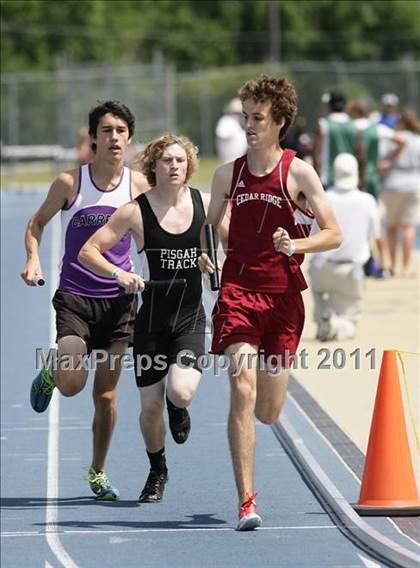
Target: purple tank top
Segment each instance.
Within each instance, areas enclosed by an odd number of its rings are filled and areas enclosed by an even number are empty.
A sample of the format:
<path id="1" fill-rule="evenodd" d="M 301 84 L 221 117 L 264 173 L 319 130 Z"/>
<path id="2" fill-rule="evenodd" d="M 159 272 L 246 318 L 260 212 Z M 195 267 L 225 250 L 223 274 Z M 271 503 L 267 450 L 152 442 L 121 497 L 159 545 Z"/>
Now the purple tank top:
<path id="1" fill-rule="evenodd" d="M 120 292 L 114 279 L 96 275 L 81 265 L 77 259 L 78 253 L 83 245 L 100 227 L 104 225 L 115 210 L 120 206 L 132 200 L 131 187 L 131 172 L 127 167 L 123 168 L 121 179 L 113 189 L 105 191 L 96 186 L 93 180 L 90 164 L 80 166 L 79 177 L 79 187 L 75 200 L 61 212 L 63 253 L 59 286 L 59 291 L 68 292 L 85 297 L 104 298 L 111 298 L 119 296 Z M 114 247 L 104 254 L 107 259 L 117 266 L 127 271 L 132 271 L 133 267 L 130 255 L 131 237 L 128 233 Z"/>

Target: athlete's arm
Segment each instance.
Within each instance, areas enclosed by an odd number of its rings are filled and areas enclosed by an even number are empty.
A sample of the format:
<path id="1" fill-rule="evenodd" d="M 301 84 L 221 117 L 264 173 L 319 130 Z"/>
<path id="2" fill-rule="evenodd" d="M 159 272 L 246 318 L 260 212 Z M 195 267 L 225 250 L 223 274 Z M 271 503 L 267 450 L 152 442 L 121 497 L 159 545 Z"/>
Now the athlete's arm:
<path id="1" fill-rule="evenodd" d="M 132 170 L 132 195 L 134 199 L 139 195 L 148 191 L 150 187 L 145 176 L 141 172 Z"/>
<path id="2" fill-rule="evenodd" d="M 394 143 L 394 148 L 386 156 L 379 160 L 377 165 L 379 173 L 382 174 L 386 173 L 388 171 L 403 149 L 405 147 L 406 143 L 399 133 L 383 125 L 379 125 L 377 126 L 380 139 L 387 139 Z"/>
<path id="3" fill-rule="evenodd" d="M 78 257 L 79 262 L 96 274 L 106 277 L 114 277 L 117 281 L 119 285 L 125 288 L 126 292 L 133 293 L 144 290 L 144 282 L 142 278 L 136 274 L 124 271 L 113 264 L 106 259 L 103 254 L 114 246 L 128 233 L 132 233 L 139 251 L 144 247 L 143 226 L 142 218 L 139 207 L 136 201 L 132 201 L 123 205 L 116 210 L 105 225 L 100 228 L 81 248 Z"/>
<path id="4" fill-rule="evenodd" d="M 299 159 L 295 159 L 292 163 L 289 173 L 288 180 L 288 186 L 290 183 L 290 188 L 295 187 L 303 194 L 310 208 L 314 214 L 321 232 L 305 238 L 294 239 L 295 252 L 299 253 L 320 252 L 337 248 L 339 247 L 342 241 L 341 232 L 336 220 L 334 213 L 319 179 L 312 166 Z M 290 236 L 284 228 L 279 227 L 273 235 L 273 240 L 275 248 L 280 252 L 286 253 L 290 251 L 292 245 Z M 293 193 L 297 194 L 296 189 Z"/>
<path id="5" fill-rule="evenodd" d="M 313 148 L 313 162 L 315 170 L 319 176 L 321 173 L 321 161 L 323 138 L 319 121 L 318 123 L 315 132 Z"/>
<path id="6" fill-rule="evenodd" d="M 220 240 L 223 250 L 226 250 L 228 246 L 228 238 L 230 219 L 226 212 L 225 213 L 219 225 L 217 230 L 217 234 Z M 210 202 L 210 194 L 201 192 L 204 208 L 207 216 L 208 209 Z"/>
<path id="7" fill-rule="evenodd" d="M 356 142 L 356 157 L 358 161 L 359 171 L 359 189 L 363 191 L 367 191 L 366 183 L 365 179 L 366 171 L 366 150 L 363 138 L 362 132 L 358 132 Z"/>
<path id="8" fill-rule="evenodd" d="M 228 201 L 233 172 L 233 162 L 220 166 L 215 173 L 212 182 L 210 202 L 208 206 L 207 214 L 205 224 L 212 224 L 218 231 L 222 220 L 225 214 Z M 199 259 L 199 265 L 202 272 L 207 272 L 212 273 L 214 269 L 213 265 L 210 261 L 206 252 L 203 252 Z M 204 225 L 201 232 L 201 247 L 202 251 L 207 251 L 207 245 L 205 235 Z"/>
<path id="9" fill-rule="evenodd" d="M 34 286 L 33 278 L 42 276 L 42 270 L 38 253 L 44 228 L 56 213 L 71 202 L 74 194 L 74 188 L 78 186 L 78 180 L 79 174 L 78 170 L 71 170 L 73 171 L 63 172 L 55 179 L 50 188 L 46 198 L 41 206 L 28 222 L 25 234 L 25 245 L 27 258 L 26 263 L 20 275 L 27 285 Z"/>

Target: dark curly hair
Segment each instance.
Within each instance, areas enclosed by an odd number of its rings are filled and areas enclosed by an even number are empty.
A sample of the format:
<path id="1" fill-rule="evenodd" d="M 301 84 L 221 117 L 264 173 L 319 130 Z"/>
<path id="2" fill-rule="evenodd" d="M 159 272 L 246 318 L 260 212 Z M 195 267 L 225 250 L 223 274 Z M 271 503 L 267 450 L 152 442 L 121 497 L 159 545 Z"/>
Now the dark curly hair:
<path id="1" fill-rule="evenodd" d="M 252 99 L 256 102 L 263 102 L 267 101 L 271 102 L 271 111 L 272 117 L 275 123 L 279 124 L 284 117 L 285 122 L 280 131 L 279 139 L 283 139 L 294 120 L 297 113 L 297 94 L 293 85 L 285 78 L 280 78 L 270 77 L 265 74 L 261 74 L 257 80 L 251 80 L 246 82 L 238 91 L 238 95 L 242 102 L 248 99 Z"/>
<path id="2" fill-rule="evenodd" d="M 96 138 L 97 134 L 97 128 L 101 117 L 108 113 L 123 120 L 127 125 L 129 133 L 129 138 L 132 138 L 135 128 L 135 118 L 133 114 L 127 106 L 119 101 L 112 100 L 100 103 L 99 105 L 91 109 L 89 113 L 89 134 L 92 138 Z M 93 142 L 91 145 L 93 152 L 96 152 L 96 143 Z"/>
<path id="3" fill-rule="evenodd" d="M 153 187 L 156 183 L 156 177 L 155 173 L 156 163 L 162 156 L 166 148 L 176 143 L 185 150 L 187 157 L 187 169 L 186 182 L 190 179 L 192 175 L 197 169 L 199 161 L 198 158 L 198 147 L 193 144 L 187 137 L 177 135 L 170 133 L 166 133 L 151 141 L 141 153 L 136 158 L 134 162 L 135 167 L 139 169 L 145 176 L 149 184 Z"/>

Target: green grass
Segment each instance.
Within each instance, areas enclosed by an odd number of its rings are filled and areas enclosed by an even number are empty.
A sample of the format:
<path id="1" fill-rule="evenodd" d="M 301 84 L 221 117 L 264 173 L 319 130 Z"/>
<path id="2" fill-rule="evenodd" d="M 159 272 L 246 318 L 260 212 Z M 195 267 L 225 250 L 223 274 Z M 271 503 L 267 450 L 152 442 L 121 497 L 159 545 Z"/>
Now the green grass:
<path id="1" fill-rule="evenodd" d="M 11 186 L 25 186 L 45 184 L 50 184 L 56 175 L 56 172 L 50 168 L 47 167 L 36 171 L 25 171 L 25 169 L 2 170 L 1 177 L 1 185 L 2 189 L 6 189 Z"/>
<path id="2" fill-rule="evenodd" d="M 28 169 L 28 167 L 16 165 L 12 167 L 6 167 L 2 168 L 1 177 L 1 187 L 5 189 L 11 186 L 27 186 L 44 184 L 49 185 L 58 173 L 52 165 L 40 163 L 38 167 Z M 192 186 L 202 189 L 206 189 L 210 187 L 211 180 L 215 170 L 220 163 L 216 157 L 204 157 L 200 159 L 199 168 L 190 181 Z"/>
<path id="3" fill-rule="evenodd" d="M 199 167 L 196 173 L 194 174 L 189 183 L 194 187 L 201 189 L 209 189 L 212 178 L 215 170 L 221 163 L 216 157 L 201 157 Z"/>

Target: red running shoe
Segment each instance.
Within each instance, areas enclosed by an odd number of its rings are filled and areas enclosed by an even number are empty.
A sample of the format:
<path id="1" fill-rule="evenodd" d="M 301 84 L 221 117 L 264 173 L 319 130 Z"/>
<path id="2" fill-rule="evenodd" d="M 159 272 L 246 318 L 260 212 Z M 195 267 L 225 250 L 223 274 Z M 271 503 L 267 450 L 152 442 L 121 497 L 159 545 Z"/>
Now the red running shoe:
<path id="1" fill-rule="evenodd" d="M 256 509 L 255 496 L 256 498 L 257 492 L 250 495 L 247 492 L 246 496 L 247 500 L 243 503 L 239 511 L 239 519 L 236 531 L 245 531 L 252 530 L 262 525 L 262 518 L 257 514 Z"/>

